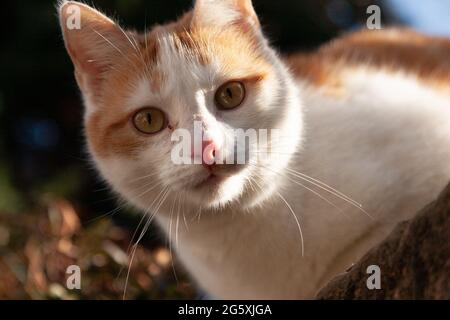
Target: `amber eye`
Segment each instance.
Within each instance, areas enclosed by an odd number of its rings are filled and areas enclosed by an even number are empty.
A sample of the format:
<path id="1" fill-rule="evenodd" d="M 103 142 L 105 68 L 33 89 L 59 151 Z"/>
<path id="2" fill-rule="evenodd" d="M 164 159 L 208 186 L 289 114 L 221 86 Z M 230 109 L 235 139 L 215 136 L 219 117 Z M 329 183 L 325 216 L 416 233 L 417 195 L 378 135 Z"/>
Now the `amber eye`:
<path id="1" fill-rule="evenodd" d="M 147 134 L 151 134 L 156 133 L 160 131 L 165 128 L 166 124 L 166 120 L 165 115 L 162 111 L 156 108 L 150 107 L 151 108 L 146 108 L 139 111 L 133 116 L 133 123 L 136 128 L 141 132 Z"/>
<path id="2" fill-rule="evenodd" d="M 241 82 L 237 81 L 231 81 L 224 84 L 218 88 L 215 95 L 215 99 L 217 106 L 221 109 L 231 109 L 235 108 L 240 105 L 243 101 L 245 97 L 245 87 Z"/>

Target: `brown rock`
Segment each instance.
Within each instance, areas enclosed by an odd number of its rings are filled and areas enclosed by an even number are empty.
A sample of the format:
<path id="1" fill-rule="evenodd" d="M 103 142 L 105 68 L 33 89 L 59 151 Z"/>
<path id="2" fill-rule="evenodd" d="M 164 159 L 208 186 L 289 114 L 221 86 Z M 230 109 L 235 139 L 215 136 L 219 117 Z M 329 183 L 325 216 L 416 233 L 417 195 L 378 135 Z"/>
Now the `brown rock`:
<path id="1" fill-rule="evenodd" d="M 346 273 L 338 276 L 321 289 L 317 296 L 318 299 L 450 299 L 450 183 L 435 201 L 431 203 L 421 210 L 415 218 L 398 224 L 391 234 L 381 243 L 372 249 Z M 372 275 L 367 273 L 367 267 L 371 265 L 380 266 L 381 288 L 369 290 L 367 286 L 367 279 Z"/>

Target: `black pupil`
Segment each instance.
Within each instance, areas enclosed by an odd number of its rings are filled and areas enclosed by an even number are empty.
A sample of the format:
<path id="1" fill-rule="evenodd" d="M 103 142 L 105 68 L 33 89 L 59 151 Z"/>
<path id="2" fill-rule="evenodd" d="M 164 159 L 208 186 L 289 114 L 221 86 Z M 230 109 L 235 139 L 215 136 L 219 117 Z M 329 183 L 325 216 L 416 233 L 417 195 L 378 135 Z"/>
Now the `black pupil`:
<path id="1" fill-rule="evenodd" d="M 226 92 L 230 99 L 231 98 L 232 100 L 233 96 L 232 91 L 229 87 L 228 89 L 227 87 Z"/>
<path id="2" fill-rule="evenodd" d="M 152 120 L 152 116 L 151 113 L 147 113 L 146 115 L 148 123 L 151 124 Z"/>

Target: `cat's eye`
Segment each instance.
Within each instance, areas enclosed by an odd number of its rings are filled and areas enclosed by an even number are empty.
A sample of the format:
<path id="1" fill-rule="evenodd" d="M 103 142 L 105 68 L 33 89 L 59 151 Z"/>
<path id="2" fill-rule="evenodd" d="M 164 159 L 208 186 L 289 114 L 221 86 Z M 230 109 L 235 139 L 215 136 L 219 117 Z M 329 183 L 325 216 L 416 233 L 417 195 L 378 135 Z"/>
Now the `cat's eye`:
<path id="1" fill-rule="evenodd" d="M 245 97 L 245 88 L 242 82 L 236 81 L 230 81 L 220 86 L 217 90 L 215 96 L 215 100 L 217 105 L 220 109 L 224 109 L 226 110 L 235 108 L 239 106 L 243 101 Z"/>
<path id="2" fill-rule="evenodd" d="M 151 107 L 142 109 L 135 113 L 132 119 L 133 123 L 137 130 L 143 133 L 148 134 L 153 134 L 158 132 L 162 130 L 166 127 L 166 118 L 164 113 L 160 110 L 156 108 Z"/>

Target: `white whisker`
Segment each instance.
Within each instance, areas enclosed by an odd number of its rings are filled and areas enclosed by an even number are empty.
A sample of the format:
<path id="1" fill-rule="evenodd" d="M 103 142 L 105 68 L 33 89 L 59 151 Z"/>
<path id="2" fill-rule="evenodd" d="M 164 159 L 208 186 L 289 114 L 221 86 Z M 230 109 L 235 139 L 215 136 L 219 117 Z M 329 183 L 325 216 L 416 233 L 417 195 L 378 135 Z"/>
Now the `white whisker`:
<path id="1" fill-rule="evenodd" d="M 305 174 L 294 170 L 290 168 L 286 168 L 288 171 L 295 175 L 301 176 L 303 179 L 307 179 L 311 180 L 316 183 L 315 185 L 319 186 L 320 185 L 325 188 L 327 188 L 337 194 L 351 202 L 360 207 L 363 205 L 359 203 L 354 200 L 341 192 L 340 191 L 321 181 Z"/>
<path id="2" fill-rule="evenodd" d="M 168 244 L 169 248 L 169 252 L 171 261 L 172 269 L 176 281 L 178 284 L 178 279 L 175 268 L 174 263 L 172 248 L 172 221 L 174 210 L 176 199 L 176 197 L 173 202 L 173 205 L 171 206 L 169 218 L 169 236 L 168 234 L 169 242 Z"/>
<path id="3" fill-rule="evenodd" d="M 293 217 L 294 218 L 298 228 L 301 241 L 301 252 L 302 258 L 304 255 L 304 241 L 303 234 L 299 220 L 294 211 L 290 205 L 282 195 L 277 191 L 276 193 L 278 194 L 278 195 L 286 205 L 288 208 Z"/>
<path id="4" fill-rule="evenodd" d="M 125 300 L 126 296 L 126 292 L 132 265 L 137 248 L 139 243 L 148 229 L 148 228 L 154 217 L 165 200 L 170 192 L 168 187 L 167 187 L 163 189 L 163 194 L 160 201 L 158 203 L 157 207 L 152 214 L 148 217 L 147 221 L 144 226 L 139 237 L 134 245 L 129 263 L 128 269 L 125 281 L 123 296 L 123 300 Z M 148 210 L 145 211 L 148 213 Z M 141 224 L 142 220 L 141 221 L 139 225 Z M 144 217 L 146 216 L 145 214 Z"/>

